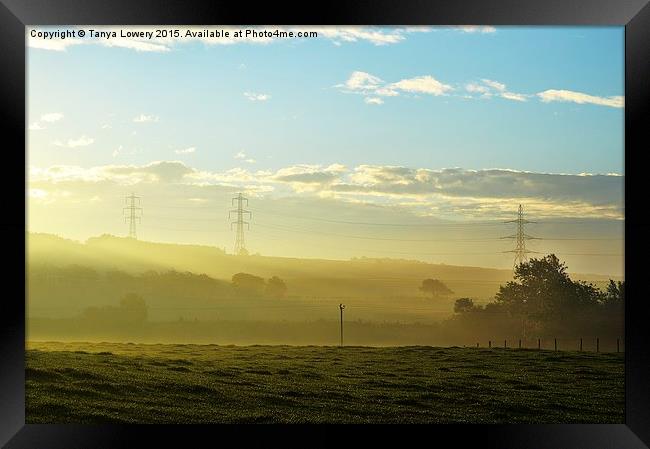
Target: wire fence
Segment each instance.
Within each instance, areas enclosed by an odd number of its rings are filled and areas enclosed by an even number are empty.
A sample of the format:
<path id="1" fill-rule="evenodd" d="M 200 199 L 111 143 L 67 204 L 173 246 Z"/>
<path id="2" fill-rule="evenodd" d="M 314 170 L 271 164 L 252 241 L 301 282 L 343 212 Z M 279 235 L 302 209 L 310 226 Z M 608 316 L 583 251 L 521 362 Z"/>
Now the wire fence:
<path id="1" fill-rule="evenodd" d="M 489 340 L 485 343 L 477 342 L 475 348 L 502 349 L 515 349 L 564 351 L 591 352 L 597 353 L 602 352 L 614 352 L 619 353 L 625 351 L 623 338 L 608 338 L 602 339 L 599 337 L 557 338 L 541 338 L 515 339 L 501 339 Z"/>

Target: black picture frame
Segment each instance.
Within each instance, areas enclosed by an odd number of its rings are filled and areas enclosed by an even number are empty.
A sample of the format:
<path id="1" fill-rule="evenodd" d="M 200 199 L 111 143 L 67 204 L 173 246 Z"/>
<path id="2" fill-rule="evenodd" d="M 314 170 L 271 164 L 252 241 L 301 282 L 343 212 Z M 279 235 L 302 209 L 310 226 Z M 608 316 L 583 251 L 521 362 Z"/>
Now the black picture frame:
<path id="1" fill-rule="evenodd" d="M 388 426 L 343 426 L 346 430 L 358 433 L 365 445 L 421 439 L 427 445 L 448 441 L 455 446 L 513 448 L 643 448 L 650 444 L 650 391 L 647 380 L 650 376 L 650 342 L 646 322 L 642 256 L 648 248 L 648 239 L 642 236 L 650 227 L 650 221 L 645 218 L 643 154 L 649 147 L 644 125 L 648 123 L 650 98 L 650 0 L 459 0 L 432 1 L 418 0 L 331 0 L 324 2 L 239 2 L 184 0 L 0 0 L 0 97 L 2 101 L 2 122 L 5 126 L 4 142 L 5 174 L 1 177 L 4 212 L 0 221 L 8 254 L 5 258 L 5 285 L 16 286 L 1 296 L 0 355 L 0 443 L 8 448 L 104 448 L 166 446 L 183 447 L 214 446 L 231 438 L 238 444 L 316 446 L 330 446 L 345 443 L 337 428 L 318 426 L 257 426 L 253 429 L 231 426 L 25 425 L 25 266 L 18 262 L 25 258 L 25 241 L 14 237 L 25 231 L 25 173 L 20 167 L 25 166 L 26 132 L 26 58 L 25 27 L 32 25 L 109 25 L 198 24 L 429 25 L 625 25 L 625 276 L 627 284 L 625 354 L 625 424 L 597 425 L 558 424 L 554 425 L 456 425 L 394 427 Z"/>

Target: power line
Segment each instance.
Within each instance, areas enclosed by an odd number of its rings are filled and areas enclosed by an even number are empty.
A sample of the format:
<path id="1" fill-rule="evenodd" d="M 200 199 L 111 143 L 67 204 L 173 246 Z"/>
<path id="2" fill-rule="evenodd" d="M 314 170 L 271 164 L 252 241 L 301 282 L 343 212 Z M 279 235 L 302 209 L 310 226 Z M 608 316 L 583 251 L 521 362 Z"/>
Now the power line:
<path id="1" fill-rule="evenodd" d="M 257 223 L 257 227 L 272 229 L 287 232 L 296 232 L 308 234 L 318 234 L 338 237 L 371 240 L 405 241 L 430 242 L 465 241 L 494 241 L 501 240 L 501 237 L 473 238 L 452 238 L 430 239 L 407 239 L 393 238 L 373 237 L 332 233 L 321 231 L 308 230 L 303 228 L 290 228 L 277 225 L 261 224 Z M 623 237 L 601 238 L 588 238 L 560 237 L 556 238 L 546 237 L 537 237 L 536 240 L 553 241 L 624 241 Z M 149 215 L 149 217 L 159 220 L 200 221 L 217 222 L 219 218 L 195 218 L 169 217 L 153 215 Z M 153 229 L 193 232 L 214 232 L 210 229 L 193 229 L 173 227 L 169 227 L 149 226 Z"/>
<path id="2" fill-rule="evenodd" d="M 483 241 L 498 240 L 498 238 L 479 238 L 473 239 L 469 238 L 457 239 L 409 239 L 385 237 L 374 237 L 355 235 L 332 233 L 321 231 L 308 230 L 303 228 L 287 227 L 278 225 L 258 224 L 256 225 L 260 227 L 279 230 L 283 231 L 304 233 L 309 234 L 316 234 L 347 238 L 367 240 L 393 241 L 406 242 L 410 241 L 417 242 L 453 241 Z"/>
<path id="3" fill-rule="evenodd" d="M 358 221 L 340 220 L 317 217 L 291 214 L 262 210 L 258 211 L 265 214 L 317 221 L 332 223 L 356 225 L 381 226 L 412 227 L 440 227 L 471 226 L 500 225 L 504 222 L 498 220 L 463 222 L 431 223 L 385 223 Z M 558 220 L 543 220 L 536 223 L 540 225 L 553 224 L 583 224 L 588 223 L 609 224 L 611 223 L 603 222 L 601 218 L 584 218 L 580 219 Z M 610 221 L 619 221 L 623 224 L 622 220 L 611 218 Z"/>
<path id="4" fill-rule="evenodd" d="M 421 256 L 466 255 L 496 255 L 492 252 L 472 253 L 465 252 L 445 253 L 416 252 L 410 251 L 397 251 L 370 249 L 358 249 L 359 251 L 383 254 L 393 254 L 402 255 Z M 214 230 L 204 229 L 191 229 L 171 227 L 148 226 L 148 228 L 154 229 L 184 232 L 214 233 Z M 563 253 L 553 252 L 557 255 L 566 256 L 601 256 L 622 257 L 624 254 L 606 253 Z M 278 236 L 257 231 L 256 236 L 262 240 L 287 241 L 286 239 Z M 425 240 L 434 242 L 439 241 L 447 241 L 450 239 L 443 239 L 439 240 Z M 301 232 L 296 230 L 284 230 L 282 231 L 293 232 Z M 332 249 L 333 245 L 328 245 L 327 248 Z M 593 240 L 591 239 L 574 239 L 577 240 Z M 404 241 L 399 239 L 392 239 L 395 241 Z M 542 240 L 557 240 L 555 239 L 539 239 Z M 500 238 L 490 239 L 491 240 L 500 240 Z M 258 224 L 257 227 L 266 227 Z"/>
<path id="5" fill-rule="evenodd" d="M 346 234 L 332 233 L 321 231 L 308 230 L 303 228 L 288 227 L 279 225 L 259 224 L 256 226 L 265 228 L 289 232 L 296 232 L 308 234 L 316 234 L 347 238 L 371 240 L 407 242 L 436 242 L 459 241 L 499 241 L 505 237 L 477 238 L 466 238 L 416 239 L 411 239 L 384 237 L 374 237 Z M 584 241 L 624 240 L 622 238 L 554 238 L 532 237 L 528 237 L 532 239 L 550 241 L 561 240 Z"/>
<path id="6" fill-rule="evenodd" d="M 260 210 L 264 214 L 297 218 L 331 223 L 357 225 L 378 226 L 407 227 L 433 227 L 438 226 L 442 227 L 449 226 L 461 226 L 484 225 L 498 225 L 503 222 L 497 221 L 487 221 L 479 222 L 479 221 L 468 223 L 453 222 L 447 223 L 383 223 L 373 222 L 355 221 L 339 220 L 305 216 Z"/>

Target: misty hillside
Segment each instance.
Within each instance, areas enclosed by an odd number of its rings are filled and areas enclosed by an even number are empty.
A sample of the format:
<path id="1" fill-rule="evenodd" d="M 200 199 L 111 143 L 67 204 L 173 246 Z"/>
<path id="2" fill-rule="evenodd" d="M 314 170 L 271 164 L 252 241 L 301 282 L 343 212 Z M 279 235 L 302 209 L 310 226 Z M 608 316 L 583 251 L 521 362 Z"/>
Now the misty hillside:
<path id="1" fill-rule="evenodd" d="M 271 257 L 257 255 L 245 256 L 233 256 L 216 247 L 148 242 L 106 235 L 89 239 L 82 243 L 48 234 L 29 234 L 27 241 L 27 259 L 31 269 L 46 265 L 58 267 L 77 265 L 100 271 L 121 271 L 133 274 L 149 271 L 174 271 L 204 274 L 212 278 L 229 281 L 234 274 L 244 272 L 267 278 L 278 276 L 287 282 L 290 296 L 313 297 L 385 297 L 422 296 L 418 289 L 423 279 L 432 278 L 443 280 L 454 292 L 455 296 L 465 295 L 487 300 L 498 290 L 499 285 L 512 279 L 512 271 L 487 268 L 456 266 L 397 259 L 376 259 L 362 258 L 344 261 L 339 260 L 306 259 Z M 608 277 L 595 275 L 576 275 L 575 277 L 591 281 L 605 281 Z"/>

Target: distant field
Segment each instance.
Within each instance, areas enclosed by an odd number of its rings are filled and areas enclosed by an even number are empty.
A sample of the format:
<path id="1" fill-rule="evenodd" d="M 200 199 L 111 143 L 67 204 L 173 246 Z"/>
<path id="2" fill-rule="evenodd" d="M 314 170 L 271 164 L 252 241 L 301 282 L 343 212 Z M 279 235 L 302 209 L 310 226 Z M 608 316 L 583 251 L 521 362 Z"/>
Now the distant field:
<path id="1" fill-rule="evenodd" d="M 26 419 L 28 423 L 88 423 L 109 422 L 132 423 L 430 423 L 622 423 L 624 419 L 624 354 L 539 351 L 533 350 L 418 347 L 371 348 L 367 347 L 162 345 L 98 343 L 29 343 L 26 355 Z"/>

